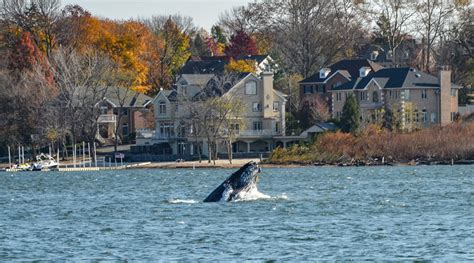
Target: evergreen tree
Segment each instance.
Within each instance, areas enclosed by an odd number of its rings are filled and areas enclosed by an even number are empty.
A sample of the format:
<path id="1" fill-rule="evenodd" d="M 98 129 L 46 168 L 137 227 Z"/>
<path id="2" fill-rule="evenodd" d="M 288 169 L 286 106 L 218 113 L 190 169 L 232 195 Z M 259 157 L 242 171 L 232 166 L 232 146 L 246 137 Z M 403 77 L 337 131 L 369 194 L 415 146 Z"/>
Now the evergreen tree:
<path id="1" fill-rule="evenodd" d="M 359 106 L 354 95 L 350 94 L 347 99 L 344 105 L 341 119 L 340 124 L 341 130 L 345 132 L 355 132 L 359 129 L 360 125 L 360 121 L 361 115 L 360 111 Z"/>

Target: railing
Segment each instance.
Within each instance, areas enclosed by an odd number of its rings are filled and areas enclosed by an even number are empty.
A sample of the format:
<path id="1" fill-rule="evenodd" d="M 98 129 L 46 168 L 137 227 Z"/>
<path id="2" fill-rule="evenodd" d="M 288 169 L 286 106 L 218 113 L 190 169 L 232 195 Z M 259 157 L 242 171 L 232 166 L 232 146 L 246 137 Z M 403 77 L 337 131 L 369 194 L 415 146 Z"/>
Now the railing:
<path id="1" fill-rule="evenodd" d="M 116 122 L 116 115 L 110 114 L 103 114 L 99 116 L 98 121 L 100 123 L 105 123 Z"/>
<path id="2" fill-rule="evenodd" d="M 259 136 L 268 136 L 281 135 L 281 132 L 276 132 L 272 130 L 246 130 L 244 131 L 240 131 L 238 134 L 238 136 L 242 137 Z"/>
<path id="3" fill-rule="evenodd" d="M 137 138 L 146 139 L 164 140 L 181 138 L 183 137 L 175 134 L 162 134 L 158 133 L 154 130 L 146 129 L 138 129 L 137 128 L 136 133 Z"/>

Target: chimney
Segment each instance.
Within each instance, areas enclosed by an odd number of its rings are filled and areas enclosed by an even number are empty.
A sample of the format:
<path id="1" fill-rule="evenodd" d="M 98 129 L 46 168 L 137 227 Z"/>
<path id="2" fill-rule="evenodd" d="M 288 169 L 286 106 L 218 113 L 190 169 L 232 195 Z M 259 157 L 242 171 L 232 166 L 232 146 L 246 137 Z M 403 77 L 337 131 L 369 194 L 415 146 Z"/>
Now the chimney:
<path id="1" fill-rule="evenodd" d="M 263 108 L 264 118 L 271 118 L 273 115 L 273 72 L 263 72 L 262 74 L 263 86 Z"/>
<path id="2" fill-rule="evenodd" d="M 440 89 L 439 104 L 439 121 L 441 125 L 448 125 L 451 121 L 451 111 L 452 113 L 451 104 L 451 71 L 444 67 L 439 70 L 439 85 Z"/>

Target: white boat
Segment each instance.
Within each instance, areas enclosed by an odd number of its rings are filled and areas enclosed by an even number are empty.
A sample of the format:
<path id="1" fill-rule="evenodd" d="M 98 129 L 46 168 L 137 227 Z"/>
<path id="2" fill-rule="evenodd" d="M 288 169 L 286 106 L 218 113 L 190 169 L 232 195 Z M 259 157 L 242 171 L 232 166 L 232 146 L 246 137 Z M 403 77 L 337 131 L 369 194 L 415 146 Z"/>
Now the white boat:
<path id="1" fill-rule="evenodd" d="M 58 164 L 54 158 L 47 154 L 42 154 L 41 152 L 41 154 L 36 156 L 37 163 L 36 161 L 32 166 L 32 170 L 35 171 L 40 171 L 44 169 L 48 169 L 57 168 Z"/>

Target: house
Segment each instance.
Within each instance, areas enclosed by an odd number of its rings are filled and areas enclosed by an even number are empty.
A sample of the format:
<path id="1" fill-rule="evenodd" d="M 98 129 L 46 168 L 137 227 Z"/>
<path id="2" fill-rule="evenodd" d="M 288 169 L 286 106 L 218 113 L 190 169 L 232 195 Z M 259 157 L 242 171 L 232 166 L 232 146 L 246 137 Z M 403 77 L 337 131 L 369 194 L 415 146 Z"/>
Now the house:
<path id="1" fill-rule="evenodd" d="M 212 86 L 224 75 L 226 63 L 230 60 L 226 57 L 202 57 L 189 59 L 177 77 L 173 90 L 161 90 L 153 100 L 155 121 L 155 130 L 140 130 L 137 134 L 137 145 L 131 149 L 133 153 L 150 153 L 156 155 L 161 155 L 169 159 L 173 157 L 190 158 L 198 154 L 196 144 L 198 140 L 201 146 L 206 145 L 206 138 L 194 138 L 193 127 L 189 124 L 192 117 L 189 108 L 190 103 L 195 98 L 206 92 L 212 91 Z M 279 91 L 274 89 L 273 84 L 272 59 L 267 56 L 245 56 L 244 59 L 254 59 L 259 70 L 255 73 L 236 73 L 235 78 L 232 82 L 226 82 L 223 92 L 217 92 L 213 91 L 215 96 L 225 96 L 229 98 L 239 100 L 243 105 L 243 112 L 239 118 L 239 124 L 233 125 L 236 135 L 232 144 L 232 150 L 235 157 L 244 156 L 257 156 L 262 153 L 267 153 L 280 146 L 285 147 L 302 140 L 310 140 L 312 135 L 316 132 L 324 132 L 326 128 L 314 128 L 301 136 L 286 136 L 285 131 L 285 117 L 287 96 Z M 218 144 L 218 153 L 227 154 L 227 150 L 222 139 Z M 207 147 L 201 147 L 203 155 L 208 155 Z"/>
<path id="2" fill-rule="evenodd" d="M 152 98 L 141 93 L 136 92 L 129 89 L 118 87 L 109 87 L 102 101 L 100 101 L 97 105 L 100 111 L 100 114 L 97 122 L 99 127 L 98 131 L 97 140 L 104 144 L 111 144 L 113 139 L 115 138 L 115 128 L 119 126 L 118 133 L 122 141 L 134 140 L 136 129 L 151 128 L 149 123 L 153 123 L 152 108 Z"/>
<path id="3" fill-rule="evenodd" d="M 359 53 L 359 57 L 367 59 L 376 63 L 386 68 L 399 67 L 408 67 L 413 66 L 419 58 L 423 56 L 422 47 L 423 46 L 418 40 L 411 36 L 406 36 L 400 45 L 393 51 L 390 48 L 388 44 L 374 44 L 370 43 L 362 47 Z"/>
<path id="4" fill-rule="evenodd" d="M 413 126 L 426 127 L 438 124 L 445 125 L 453 121 L 458 112 L 458 91 L 460 87 L 451 83 L 451 72 L 447 70 L 440 70 L 439 77 L 428 74 L 409 67 L 399 68 L 385 68 L 369 60 L 354 59 L 356 60 L 341 60 L 328 68 L 324 68 L 319 72 L 300 83 L 302 100 L 311 101 L 312 97 L 330 94 L 328 100 L 328 106 L 333 118 L 338 119 L 342 116 L 342 109 L 349 94 L 354 94 L 359 104 L 364 122 L 380 122 L 384 111 L 389 109 L 400 114 L 403 127 L 409 128 Z"/>
<path id="5" fill-rule="evenodd" d="M 244 109 L 242 116 L 241 125 L 236 125 L 236 137 L 232 146 L 233 152 L 237 154 L 248 153 L 259 153 L 272 151 L 276 144 L 274 138 L 285 135 L 285 119 L 286 95 L 273 88 L 273 72 L 263 72 L 260 77 L 253 73 L 241 73 L 233 86 L 228 87 L 222 96 L 228 96 L 242 101 Z M 156 129 L 152 131 L 141 131 L 137 138 L 137 146 L 151 146 L 152 152 L 156 154 L 187 156 L 197 155 L 197 150 L 195 146 L 196 140 L 193 136 L 193 132 L 188 120 L 192 118 L 187 103 L 210 85 L 215 77 L 197 74 L 193 76 L 179 76 L 175 90 L 161 90 L 153 100 L 155 112 L 155 121 Z M 227 153 L 222 141 L 218 148 L 218 153 Z M 208 155 L 207 147 L 202 147 L 202 155 Z M 198 138 L 205 145 L 205 138 Z"/>
<path id="6" fill-rule="evenodd" d="M 332 104 L 332 95 L 331 90 L 359 76 L 361 68 L 364 74 L 365 71 L 375 72 L 383 68 L 383 67 L 367 59 L 353 59 L 355 60 L 346 59 L 338 62 L 328 67 L 322 68 L 315 74 L 299 82 L 300 92 L 299 92 L 301 101 L 303 105 L 312 106 L 315 102 L 315 101 L 320 99 L 324 101 L 329 108 Z"/>

